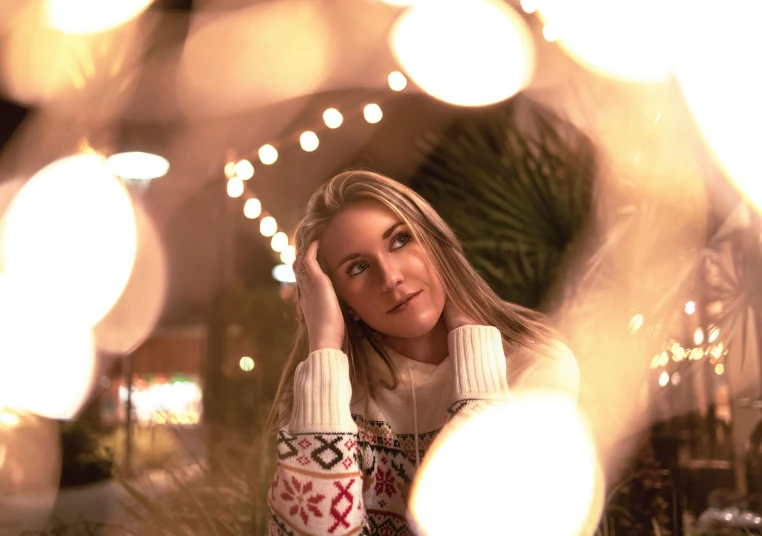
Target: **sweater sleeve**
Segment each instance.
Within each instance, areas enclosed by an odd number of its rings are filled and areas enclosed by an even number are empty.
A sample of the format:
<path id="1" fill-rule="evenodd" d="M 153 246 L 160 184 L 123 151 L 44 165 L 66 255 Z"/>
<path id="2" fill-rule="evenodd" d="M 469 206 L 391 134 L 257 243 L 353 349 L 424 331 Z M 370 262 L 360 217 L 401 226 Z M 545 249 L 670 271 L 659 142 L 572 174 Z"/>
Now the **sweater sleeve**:
<path id="1" fill-rule="evenodd" d="M 341 350 L 323 349 L 311 353 L 306 360 L 297 367 L 294 379 L 294 406 L 289 424 L 279 431 L 277 438 L 277 459 L 275 472 L 268 493 L 269 535 L 340 535 L 364 533 L 367 526 L 362 496 L 362 474 L 359 467 L 357 450 L 358 430 L 350 414 L 351 389 L 347 357 Z"/>
<path id="2" fill-rule="evenodd" d="M 484 406 L 509 399 L 505 356 L 500 332 L 496 327 L 468 325 L 453 329 L 448 335 L 448 345 L 454 368 L 454 403 L 450 409 L 450 414 L 472 413 Z"/>

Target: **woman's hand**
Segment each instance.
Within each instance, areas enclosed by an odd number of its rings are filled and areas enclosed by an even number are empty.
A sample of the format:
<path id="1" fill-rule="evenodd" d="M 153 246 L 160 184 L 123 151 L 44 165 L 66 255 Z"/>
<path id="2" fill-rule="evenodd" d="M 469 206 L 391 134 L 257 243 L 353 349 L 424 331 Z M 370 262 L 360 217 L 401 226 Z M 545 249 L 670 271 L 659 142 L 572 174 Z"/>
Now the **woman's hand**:
<path id="1" fill-rule="evenodd" d="M 318 242 L 314 241 L 309 246 L 303 257 L 297 259 L 294 265 L 294 270 L 298 287 L 300 294 L 299 303 L 307 328 L 309 336 L 310 352 L 321 349 L 332 348 L 341 350 L 344 338 L 345 324 L 336 294 L 330 279 L 322 270 L 317 260 Z"/>
<path id="2" fill-rule="evenodd" d="M 454 303 L 448 295 L 445 303 L 443 313 L 445 323 L 448 333 L 457 328 L 466 325 L 476 325 L 477 323 L 473 320 L 465 315 Z"/>

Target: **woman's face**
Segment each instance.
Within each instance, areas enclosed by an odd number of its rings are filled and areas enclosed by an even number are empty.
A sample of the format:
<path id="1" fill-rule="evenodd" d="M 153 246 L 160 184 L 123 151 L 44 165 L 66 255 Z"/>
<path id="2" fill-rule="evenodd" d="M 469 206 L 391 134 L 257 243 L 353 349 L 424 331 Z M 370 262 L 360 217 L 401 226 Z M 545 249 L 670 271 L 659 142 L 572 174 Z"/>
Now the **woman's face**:
<path id="1" fill-rule="evenodd" d="M 446 294 L 442 283 L 420 245 L 413 238 L 410 228 L 391 211 L 379 202 L 368 200 L 356 203 L 344 210 L 331 221 L 321 238 L 320 252 L 337 294 L 356 315 L 372 328 L 386 336 L 398 338 L 416 338 L 428 334 L 439 321 L 445 304 Z"/>

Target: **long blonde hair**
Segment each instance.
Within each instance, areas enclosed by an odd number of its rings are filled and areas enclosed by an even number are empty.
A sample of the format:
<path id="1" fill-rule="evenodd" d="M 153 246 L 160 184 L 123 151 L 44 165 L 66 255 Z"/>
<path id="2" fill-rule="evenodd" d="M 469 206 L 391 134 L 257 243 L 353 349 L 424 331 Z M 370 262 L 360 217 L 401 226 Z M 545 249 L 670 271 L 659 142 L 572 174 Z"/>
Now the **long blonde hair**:
<path id="1" fill-rule="evenodd" d="M 321 237 L 325 229 L 336 215 L 349 206 L 361 200 L 374 200 L 383 204 L 408 225 L 415 240 L 419 243 L 440 277 L 450 299 L 469 317 L 481 325 L 495 326 L 501 332 L 504 343 L 510 347 L 536 348 L 550 342 L 552 331 L 545 317 L 541 314 L 517 305 L 502 301 L 465 258 L 461 244 L 454 233 L 428 202 L 408 187 L 378 173 L 367 171 L 347 171 L 335 176 L 317 190 L 309 200 L 305 214 L 295 231 L 294 243 L 298 254 L 303 253 L 308 245 Z M 395 379 L 395 388 L 398 372 L 386 354 L 377 334 L 365 322 L 353 320 L 341 299 L 340 301 L 346 327 L 343 348 L 349 359 L 351 385 L 372 393 L 370 367 L 362 348 L 364 340 L 368 342 L 384 361 Z M 293 379 L 297 365 L 307 357 L 309 345 L 307 328 L 303 320 L 297 327 L 294 344 L 283 370 L 267 425 L 268 431 L 273 432 L 287 423 L 293 406 Z"/>

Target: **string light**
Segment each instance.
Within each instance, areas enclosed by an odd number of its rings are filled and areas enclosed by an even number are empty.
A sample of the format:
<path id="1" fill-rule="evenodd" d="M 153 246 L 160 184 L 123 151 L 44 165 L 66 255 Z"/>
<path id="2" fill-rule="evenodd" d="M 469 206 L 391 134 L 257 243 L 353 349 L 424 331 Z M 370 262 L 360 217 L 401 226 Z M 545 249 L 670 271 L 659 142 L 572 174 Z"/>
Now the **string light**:
<path id="1" fill-rule="evenodd" d="M 324 122 L 327 127 L 331 129 L 335 129 L 341 126 L 343 122 L 343 116 L 336 108 L 330 108 L 324 111 L 323 118 Z"/>
<path id="2" fill-rule="evenodd" d="M 300 144 L 302 149 L 307 152 L 311 152 L 317 149 L 319 145 L 319 140 L 316 134 L 312 131 L 306 131 L 301 134 L 300 139 Z"/>
<path id="3" fill-rule="evenodd" d="M 553 25 L 547 24 L 542 28 L 543 37 L 549 42 L 555 42 L 558 38 L 558 33 Z"/>
<path id="4" fill-rule="evenodd" d="M 374 103 L 370 103 L 365 106 L 363 112 L 366 121 L 371 124 L 376 124 L 382 119 L 383 115 L 382 111 L 379 105 Z"/>
<path id="5" fill-rule="evenodd" d="M 277 223 L 274 217 L 270 216 L 265 216 L 260 222 L 260 232 L 263 236 L 268 237 L 272 237 L 276 233 L 277 229 Z"/>
<path id="6" fill-rule="evenodd" d="M 402 91 L 407 85 L 407 80 L 403 73 L 396 71 L 392 71 L 388 76 L 388 83 L 390 88 L 394 91 Z"/>
<path id="7" fill-rule="evenodd" d="M 262 206 L 260 201 L 256 198 L 250 198 L 245 202 L 243 211 L 245 216 L 250 219 L 255 219 L 260 216 L 262 210 Z"/>
<path id="8" fill-rule="evenodd" d="M 227 191 L 228 195 L 232 198 L 236 198 L 240 197 L 243 193 L 244 189 L 244 185 L 242 179 L 235 176 L 228 179 L 227 186 Z"/>
<path id="9" fill-rule="evenodd" d="M 283 250 L 280 255 L 280 260 L 285 264 L 292 265 L 295 261 L 296 258 L 295 247 L 294 245 L 288 245 Z"/>
<path id="10" fill-rule="evenodd" d="M 243 159 L 235 164 L 235 175 L 244 180 L 249 180 L 254 174 L 254 168 L 252 164 L 247 159 Z"/>
<path id="11" fill-rule="evenodd" d="M 274 164 L 277 160 L 278 156 L 278 151 L 273 146 L 269 144 L 265 144 L 260 148 L 258 152 L 259 158 L 262 163 L 266 165 L 270 165 Z"/>
<path id="12" fill-rule="evenodd" d="M 236 163 L 231 161 L 226 164 L 224 168 L 225 177 L 230 178 L 236 175 Z"/>
<path id="13" fill-rule="evenodd" d="M 691 315 L 693 315 L 696 311 L 696 304 L 694 301 L 690 301 L 685 304 L 685 308 L 684 309 L 686 314 Z"/>
<path id="14" fill-rule="evenodd" d="M 537 11 L 539 7 L 538 0 L 521 0 L 520 4 L 522 8 L 526 13 L 531 14 Z"/>
<path id="15" fill-rule="evenodd" d="M 271 246 L 274 251 L 279 253 L 283 251 L 288 245 L 288 236 L 283 231 L 275 233 L 272 237 L 271 242 Z"/>

